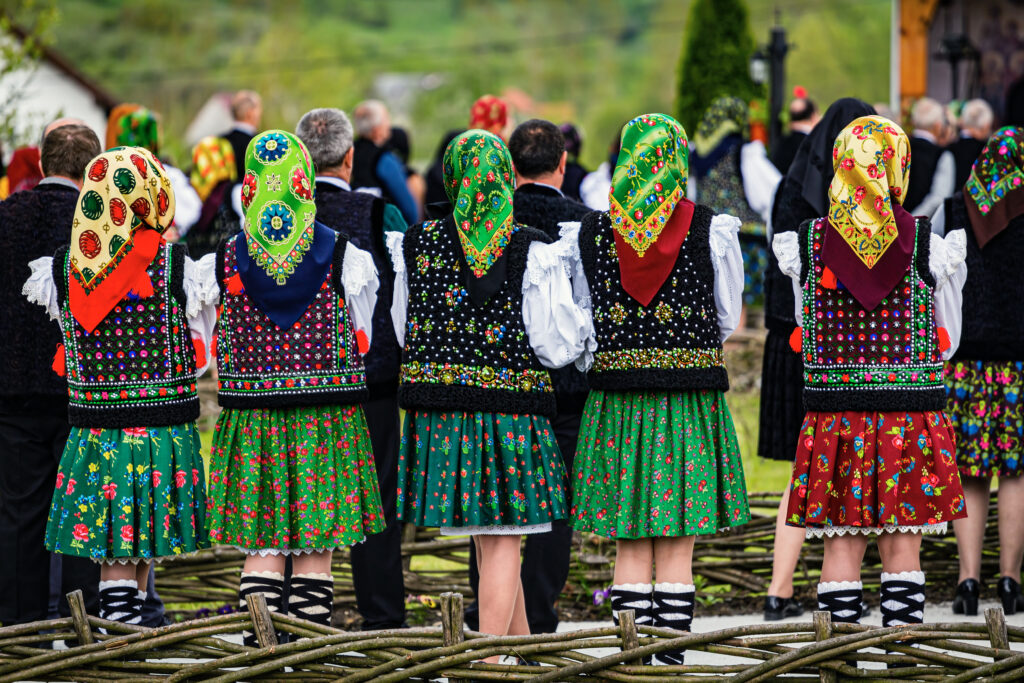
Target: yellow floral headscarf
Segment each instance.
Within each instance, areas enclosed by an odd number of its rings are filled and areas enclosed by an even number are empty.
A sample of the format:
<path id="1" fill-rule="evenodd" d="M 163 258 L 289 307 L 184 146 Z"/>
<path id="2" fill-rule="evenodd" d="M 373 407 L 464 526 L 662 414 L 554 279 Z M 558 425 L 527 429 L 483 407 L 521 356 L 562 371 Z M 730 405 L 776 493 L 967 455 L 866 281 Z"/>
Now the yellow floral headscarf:
<path id="1" fill-rule="evenodd" d="M 193 167 L 190 177 L 191 184 L 204 203 L 218 184 L 226 180 L 233 182 L 237 180 L 237 169 L 234 151 L 230 143 L 224 138 L 213 136 L 208 136 L 199 141 L 192 151 Z"/>
<path id="2" fill-rule="evenodd" d="M 902 204 L 909 180 L 910 158 L 909 140 L 903 130 L 895 123 L 881 116 L 873 115 L 856 119 L 841 132 L 834 145 L 833 154 L 834 177 L 829 188 L 829 221 L 867 268 L 872 268 L 896 239 L 898 234 L 891 200 Z"/>

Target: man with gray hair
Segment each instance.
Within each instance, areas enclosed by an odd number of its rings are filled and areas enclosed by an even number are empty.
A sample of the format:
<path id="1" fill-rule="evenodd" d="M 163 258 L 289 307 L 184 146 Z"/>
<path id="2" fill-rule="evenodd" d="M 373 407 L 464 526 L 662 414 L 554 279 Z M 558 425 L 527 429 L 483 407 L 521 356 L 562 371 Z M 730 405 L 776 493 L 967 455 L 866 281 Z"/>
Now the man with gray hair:
<path id="1" fill-rule="evenodd" d="M 918 216 L 931 217 L 947 197 L 955 192 L 956 170 L 953 154 L 940 147 L 938 142 L 945 126 L 945 111 L 942 105 L 932 98 L 924 97 L 916 102 L 911 111 L 913 130 L 909 138 L 912 162 L 909 183 L 902 205 L 911 213 Z"/>
<path id="2" fill-rule="evenodd" d="M 58 465 L 69 433 L 67 385 L 52 369 L 54 354 L 62 340 L 59 327 L 41 308 L 28 302 L 17 283 L 25 282 L 31 273 L 28 263 L 39 257 L 52 256 L 58 247 L 68 244 L 81 184 L 88 163 L 101 152 L 100 141 L 93 130 L 77 119 L 59 119 L 45 128 L 41 149 L 41 166 L 44 177 L 34 189 L 15 193 L 0 204 L 0 281 L 8 283 L 0 289 L 0 356 L 5 360 L 0 367 L 0 530 L 0 622 L 9 625 L 47 619 L 49 609 L 51 560 L 43 542 Z M 78 587 L 85 591 L 91 611 L 96 614 L 98 567 L 87 558 L 62 557 L 63 594 Z M 61 600 L 60 611 L 67 613 L 66 601 Z"/>
<path id="3" fill-rule="evenodd" d="M 383 147 L 391 136 L 391 120 L 386 106 L 380 100 L 367 100 L 357 105 L 353 113 L 353 119 L 356 135 L 351 183 L 354 189 L 381 197 L 398 207 L 407 223 L 411 225 L 419 221 L 419 210 L 406 182 L 404 168 L 396 157 Z"/>
<path id="4" fill-rule="evenodd" d="M 407 225 L 397 208 L 370 194 L 352 191 L 350 184 L 353 167 L 353 129 L 345 113 L 338 109 L 320 108 L 303 115 L 296 128 L 296 134 L 308 148 L 315 171 L 315 198 L 318 221 L 342 234 L 355 245 L 371 254 L 380 278 L 372 325 L 372 344 L 364 359 L 369 398 L 363 405 L 372 444 L 386 526 L 381 533 L 368 536 L 365 541 L 351 547 L 351 562 L 358 609 L 366 630 L 397 628 L 405 626 L 405 598 L 401 548 L 401 527 L 397 520 L 397 479 L 400 425 L 397 395 L 401 351 L 396 338 L 390 313 L 394 274 L 385 246 L 384 232 L 392 230 L 404 232 Z"/>
<path id="5" fill-rule="evenodd" d="M 249 90 L 241 90 L 234 94 L 231 100 L 230 106 L 233 119 L 233 128 L 223 136 L 231 144 L 234 151 L 239 183 L 244 178 L 245 170 L 245 156 L 249 142 L 260 130 L 263 110 L 261 97 L 256 92 Z"/>
<path id="6" fill-rule="evenodd" d="M 993 131 L 994 113 L 991 107 L 984 99 L 973 99 L 966 102 L 961 111 L 959 119 L 960 137 L 946 148 L 954 156 L 956 171 L 955 188 L 959 189 L 963 187 L 969 177 L 973 164 L 980 154 Z"/>

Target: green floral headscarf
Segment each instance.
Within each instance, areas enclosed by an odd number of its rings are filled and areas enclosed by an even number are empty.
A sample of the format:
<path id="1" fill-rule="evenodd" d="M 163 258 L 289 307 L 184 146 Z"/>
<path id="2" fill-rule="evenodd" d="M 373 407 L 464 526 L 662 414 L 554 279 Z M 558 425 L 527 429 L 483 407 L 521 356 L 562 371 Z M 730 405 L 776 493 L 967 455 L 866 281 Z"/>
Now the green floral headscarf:
<path id="1" fill-rule="evenodd" d="M 688 173 L 688 144 L 686 134 L 679 122 L 665 114 L 652 113 L 640 116 L 627 123 L 622 132 L 620 153 L 612 176 L 609 215 L 614 229 L 641 257 L 656 240 L 679 202 L 685 196 Z"/>
<path id="2" fill-rule="evenodd" d="M 249 256 L 280 285 L 284 284 L 311 247 L 316 210 L 314 201 L 312 164 L 307 149 L 299 139 L 290 133 L 280 130 L 271 130 L 260 134 L 251 141 L 246 151 L 246 172 L 242 185 L 242 202 L 245 214 L 245 233 Z"/>
<path id="3" fill-rule="evenodd" d="M 121 118 L 119 122 L 120 131 L 117 136 L 117 145 L 124 147 L 141 147 L 147 149 L 155 154 L 159 153 L 160 141 L 159 122 L 156 116 L 151 110 L 144 108 L 139 108 Z"/>
<path id="4" fill-rule="evenodd" d="M 726 136 L 735 133 L 745 134 L 749 121 L 749 112 L 747 104 L 741 99 L 737 97 L 721 97 L 714 100 L 705 112 L 694 137 L 694 151 L 701 156 L 709 156 Z"/>
<path id="5" fill-rule="evenodd" d="M 972 228 L 981 248 L 1006 227 L 1011 220 L 1024 213 L 1024 128 L 1007 126 L 1000 129 L 991 136 L 982 152 L 972 167 L 972 171 L 963 189 Z"/>
<path id="6" fill-rule="evenodd" d="M 511 156 L 504 142 L 496 135 L 479 129 L 467 131 L 455 138 L 446 149 L 443 159 L 444 186 L 449 200 L 454 208 L 454 217 L 468 266 L 476 278 L 483 277 L 503 253 L 515 229 L 512 199 L 515 181 Z"/>

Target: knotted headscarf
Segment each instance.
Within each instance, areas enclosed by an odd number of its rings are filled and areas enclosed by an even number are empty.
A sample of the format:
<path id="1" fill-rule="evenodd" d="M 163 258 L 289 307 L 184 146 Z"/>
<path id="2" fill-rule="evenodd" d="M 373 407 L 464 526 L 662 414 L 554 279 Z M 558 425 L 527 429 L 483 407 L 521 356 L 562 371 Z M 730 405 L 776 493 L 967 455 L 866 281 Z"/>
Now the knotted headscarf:
<path id="1" fill-rule="evenodd" d="M 162 233 L 173 223 L 175 207 L 173 190 L 159 160 L 146 149 L 134 147 L 118 147 L 99 155 L 87 167 L 72 224 L 70 251 L 69 303 L 72 315 L 90 333 L 130 291 L 141 297 L 152 296 L 153 286 L 146 271 L 163 243 Z"/>
<path id="2" fill-rule="evenodd" d="M 469 129 L 480 129 L 501 136 L 508 123 L 508 105 L 500 98 L 490 94 L 479 97 L 471 108 L 469 123 Z"/>
<path id="3" fill-rule="evenodd" d="M 504 283 L 504 253 L 516 228 L 513 218 L 513 194 L 515 180 L 511 156 L 505 144 L 497 135 L 481 130 L 470 130 L 456 137 L 447 147 L 443 160 L 444 187 L 453 208 L 453 216 L 470 276 L 467 280 L 467 289 L 473 299 L 479 303 L 490 298 Z"/>
<path id="4" fill-rule="evenodd" d="M 973 165 L 971 173 L 963 189 L 968 215 L 975 237 L 982 248 L 1008 225 L 1011 220 L 1024 213 L 1024 129 L 1017 127 L 1004 127 L 994 133 Z"/>
<path id="5" fill-rule="evenodd" d="M 622 132 L 620 152 L 612 175 L 609 216 L 614 232 L 623 287 L 632 296 L 645 306 L 651 301 L 672 270 L 692 219 L 694 205 L 685 199 L 688 170 L 688 144 L 685 132 L 676 120 L 664 114 L 653 113 L 640 116 L 627 123 Z"/>
<path id="6" fill-rule="evenodd" d="M 726 137 L 733 134 L 744 135 L 749 124 L 749 110 L 747 105 L 741 98 L 725 96 L 715 99 L 705 112 L 694 136 L 694 151 L 702 157 L 709 157 Z"/>
<path id="7" fill-rule="evenodd" d="M 279 327 L 288 328 L 300 318 L 322 285 L 330 266 L 336 237 L 334 231 L 316 223 L 312 163 L 305 145 L 293 134 L 280 130 L 269 130 L 258 135 L 250 141 L 246 154 L 246 172 L 242 185 L 242 203 L 244 211 L 245 240 L 236 240 L 235 251 L 239 275 L 246 292 Z"/>
<path id="8" fill-rule="evenodd" d="M 121 117 L 117 123 L 116 145 L 126 147 L 142 147 L 156 154 L 160 152 L 160 135 L 159 122 L 155 113 L 145 107 L 140 107 Z"/>
<path id="9" fill-rule="evenodd" d="M 217 185 L 224 181 L 234 182 L 237 178 L 237 167 L 233 148 L 227 140 L 221 137 L 209 136 L 200 140 L 194 148 L 192 154 L 193 166 L 190 176 L 190 181 L 200 198 L 204 203 Z"/>
<path id="10" fill-rule="evenodd" d="M 910 149 L 908 137 L 897 124 L 881 116 L 874 115 L 857 118 L 841 132 L 833 148 L 834 176 L 829 189 L 829 221 L 832 229 L 827 231 L 823 251 L 824 262 L 865 308 L 872 310 L 895 286 L 910 266 L 915 242 L 915 221 L 901 205 L 909 181 Z"/>

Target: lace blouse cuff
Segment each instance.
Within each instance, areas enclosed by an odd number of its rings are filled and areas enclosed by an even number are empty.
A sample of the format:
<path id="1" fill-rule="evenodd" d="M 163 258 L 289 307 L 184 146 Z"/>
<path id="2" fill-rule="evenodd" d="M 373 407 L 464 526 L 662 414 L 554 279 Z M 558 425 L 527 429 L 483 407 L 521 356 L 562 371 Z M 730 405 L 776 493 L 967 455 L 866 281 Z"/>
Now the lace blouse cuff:
<path id="1" fill-rule="evenodd" d="M 955 274 L 966 258 L 966 232 L 962 229 L 951 230 L 945 237 L 932 233 L 930 236 L 929 269 L 936 281 L 936 288 L 940 287 Z"/>
<path id="2" fill-rule="evenodd" d="M 184 272 L 183 287 L 186 297 L 186 316 L 190 319 L 197 317 L 204 307 L 217 305 L 220 297 L 220 291 L 216 277 L 216 253 L 206 255 L 196 262 L 187 257 L 184 262 Z"/>
<path id="3" fill-rule="evenodd" d="M 44 307 L 51 320 L 59 320 L 59 308 L 56 284 L 53 279 L 52 270 L 53 257 L 41 257 L 28 263 L 31 274 L 23 286 L 22 293 L 30 303 L 36 304 Z"/>
<path id="4" fill-rule="evenodd" d="M 360 348 L 361 352 L 365 353 L 371 343 L 372 325 L 372 316 L 376 303 L 379 283 L 377 270 L 370 254 L 349 242 L 345 248 L 341 277 L 342 285 L 345 291 L 345 298 L 358 339 L 360 330 L 366 337 L 365 348 Z"/>
<path id="5" fill-rule="evenodd" d="M 779 266 L 781 271 L 796 282 L 799 283 L 801 269 L 799 235 L 794 231 L 788 231 L 775 235 L 771 246 L 774 253 L 779 262 Z"/>

